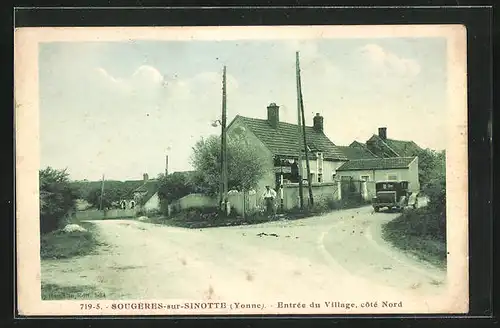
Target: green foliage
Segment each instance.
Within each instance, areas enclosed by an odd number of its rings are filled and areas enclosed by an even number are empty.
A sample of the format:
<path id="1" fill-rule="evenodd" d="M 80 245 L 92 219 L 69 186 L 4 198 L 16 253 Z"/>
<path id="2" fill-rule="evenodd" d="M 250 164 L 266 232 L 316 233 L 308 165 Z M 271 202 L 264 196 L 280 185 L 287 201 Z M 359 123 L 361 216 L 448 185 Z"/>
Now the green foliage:
<path id="1" fill-rule="evenodd" d="M 408 210 L 399 217 L 383 226 L 383 238 L 387 240 L 397 247 L 405 251 L 412 253 L 421 259 L 428 261 L 439 266 L 446 266 L 446 233 L 439 215 L 433 212 L 428 206 L 414 210 Z"/>
<path id="2" fill-rule="evenodd" d="M 438 152 L 430 149 L 426 149 L 421 151 L 416 154 L 418 156 L 419 168 L 419 179 L 421 190 L 425 191 L 425 190 L 429 188 L 429 185 L 433 183 L 437 180 L 444 178 L 446 165 L 445 152 Z"/>
<path id="3" fill-rule="evenodd" d="M 159 183 L 158 195 L 160 199 L 161 206 L 166 214 L 168 204 L 185 196 L 196 191 L 193 185 L 189 175 L 185 173 L 181 172 L 175 172 L 167 175 L 161 174 L 158 179 Z"/>
<path id="4" fill-rule="evenodd" d="M 41 259 L 57 259 L 68 258 L 87 255 L 94 251 L 99 244 L 94 234 L 95 234 L 94 226 L 92 224 L 78 223 L 83 227 L 87 229 L 87 231 L 64 232 L 60 230 L 53 231 L 43 235 L 41 239 L 40 250 Z"/>
<path id="5" fill-rule="evenodd" d="M 238 190 L 256 188 L 258 181 L 266 174 L 263 158 L 257 147 L 246 143 L 242 138 L 228 138 L 227 145 L 227 154 L 228 186 L 229 190 L 234 189 Z M 197 187 L 199 191 L 208 194 L 216 194 L 220 188 L 221 148 L 220 136 L 212 136 L 198 141 L 193 148 L 193 153 L 191 159 L 192 164 L 195 169 L 193 176 L 193 182 Z"/>
<path id="6" fill-rule="evenodd" d="M 119 181 L 104 181 L 104 192 L 102 202 L 102 209 L 108 209 L 119 206 L 118 202 L 123 199 L 132 198 L 131 192 L 142 184 L 142 180 L 135 183 L 131 183 Z M 92 188 L 86 192 L 85 198 L 83 198 L 95 208 L 100 209 L 102 182 L 97 184 L 93 184 Z"/>
<path id="7" fill-rule="evenodd" d="M 445 152 L 440 153 L 430 153 L 428 158 L 423 161 L 429 166 L 424 166 L 424 170 L 427 174 L 422 185 L 422 191 L 428 198 L 428 202 L 427 206 L 414 210 L 408 210 L 399 217 L 384 226 L 383 236 L 396 246 L 402 249 L 413 253 L 423 259 L 440 266 L 446 266 L 446 187 L 445 164 Z"/>
<path id="8" fill-rule="evenodd" d="M 58 170 L 48 167 L 39 171 L 40 211 L 40 228 L 42 233 L 50 232 L 59 228 L 63 225 L 69 212 L 74 210 L 76 205 L 77 191 L 70 185 L 69 178 L 69 174 L 64 170 Z"/>

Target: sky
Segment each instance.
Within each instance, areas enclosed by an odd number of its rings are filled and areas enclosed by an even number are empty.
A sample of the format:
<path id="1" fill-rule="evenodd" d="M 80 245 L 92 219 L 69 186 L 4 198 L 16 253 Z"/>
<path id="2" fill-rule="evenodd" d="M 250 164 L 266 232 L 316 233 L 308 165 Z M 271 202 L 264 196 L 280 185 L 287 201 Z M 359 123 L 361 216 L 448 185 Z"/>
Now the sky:
<path id="1" fill-rule="evenodd" d="M 222 66 L 227 65 L 227 103 L 228 123 L 237 115 L 266 119 L 268 105 L 273 102 L 280 106 L 280 121 L 297 123 L 297 96 L 295 74 L 295 52 L 299 50 L 306 125 L 311 125 L 316 112 L 324 116 L 325 134 L 337 145 L 348 145 L 355 140 L 364 142 L 381 127 L 387 127 L 388 138 L 414 141 L 423 148 L 444 149 L 446 143 L 444 139 L 447 105 L 446 38 L 420 38 L 338 39 L 257 41 L 155 41 L 42 43 L 39 49 L 39 72 L 41 169 L 49 166 L 59 169 L 67 168 L 71 178 L 76 180 L 105 178 L 118 180 L 141 179 L 144 172 L 153 177 L 165 171 L 165 155 L 169 155 L 169 172 L 189 170 L 192 147 L 199 138 L 220 133 L 220 128 L 214 128 L 211 124 L 221 116 Z"/>

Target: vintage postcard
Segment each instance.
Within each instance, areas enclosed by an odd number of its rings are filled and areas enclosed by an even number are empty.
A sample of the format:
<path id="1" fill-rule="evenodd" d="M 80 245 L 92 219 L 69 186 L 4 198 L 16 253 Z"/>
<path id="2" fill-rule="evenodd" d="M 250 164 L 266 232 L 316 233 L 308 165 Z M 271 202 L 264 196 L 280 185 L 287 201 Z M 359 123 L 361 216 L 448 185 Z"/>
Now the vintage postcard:
<path id="1" fill-rule="evenodd" d="M 17 297 L 19 315 L 188 315 L 393 314 L 466 313 L 468 309 L 468 201 L 466 57 L 466 29 L 459 25 L 403 25 L 399 26 L 332 26 L 25 28 L 15 29 L 15 78 Z"/>

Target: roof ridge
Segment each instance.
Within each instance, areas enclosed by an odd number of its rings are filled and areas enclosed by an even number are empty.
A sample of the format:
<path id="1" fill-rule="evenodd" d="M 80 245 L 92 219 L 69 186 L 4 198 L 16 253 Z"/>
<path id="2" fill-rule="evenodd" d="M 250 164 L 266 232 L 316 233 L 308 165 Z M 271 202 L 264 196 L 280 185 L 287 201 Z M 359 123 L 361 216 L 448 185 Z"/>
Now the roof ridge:
<path id="1" fill-rule="evenodd" d="M 378 138 L 390 149 L 393 153 L 397 155 L 397 157 L 400 157 L 398 152 L 397 152 L 385 142 L 385 140 L 381 138 L 377 135 Z"/>
<path id="2" fill-rule="evenodd" d="M 396 156 L 392 157 L 380 157 L 363 159 L 359 159 L 349 160 L 352 161 L 360 161 L 377 160 L 386 160 L 403 159 L 413 159 L 418 156 Z"/>
<path id="3" fill-rule="evenodd" d="M 247 119 L 260 121 L 263 122 L 267 122 L 268 120 L 264 118 L 256 118 L 244 116 L 238 115 L 241 118 Z M 299 125 L 296 123 L 292 123 L 284 121 L 279 121 L 278 123 L 282 124 L 286 124 L 294 126 L 295 126 Z M 315 126 L 311 125 L 305 125 L 305 127 L 313 128 Z"/>
<path id="4" fill-rule="evenodd" d="M 394 141 L 399 142 L 405 142 L 410 143 L 414 141 L 410 140 L 404 140 L 398 139 L 386 138 L 386 140 Z"/>
<path id="5" fill-rule="evenodd" d="M 296 140 L 298 124 L 280 121 L 277 127 L 272 128 L 267 119 L 239 116 L 241 123 L 247 127 L 272 153 L 276 155 L 297 156 L 299 149 L 302 149 L 302 141 Z M 313 154 L 316 150 L 324 153 L 325 159 L 342 160 L 346 160 L 347 158 L 342 150 L 336 146 L 329 137 L 322 131 L 315 130 L 313 126 L 304 125 L 307 143 Z"/>
<path id="6" fill-rule="evenodd" d="M 416 159 L 416 155 L 415 157 L 400 157 L 378 158 L 362 159 L 350 160 L 341 165 L 337 170 L 338 171 L 360 170 L 365 169 L 386 169 L 404 167 L 408 167 Z"/>

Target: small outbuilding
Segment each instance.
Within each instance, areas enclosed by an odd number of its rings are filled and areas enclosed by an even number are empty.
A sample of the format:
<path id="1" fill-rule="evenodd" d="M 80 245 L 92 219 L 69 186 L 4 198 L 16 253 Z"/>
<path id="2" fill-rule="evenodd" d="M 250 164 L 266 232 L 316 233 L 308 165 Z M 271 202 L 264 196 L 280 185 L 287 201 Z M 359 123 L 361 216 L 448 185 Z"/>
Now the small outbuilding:
<path id="1" fill-rule="evenodd" d="M 403 180 L 409 182 L 409 191 L 418 192 L 420 189 L 419 180 L 418 157 L 403 157 L 381 158 L 350 160 L 337 169 L 337 175 L 340 180 L 344 180 L 349 179 L 357 181 L 366 181 L 367 191 L 370 198 L 375 192 L 374 184 L 378 181 L 399 181 Z"/>

